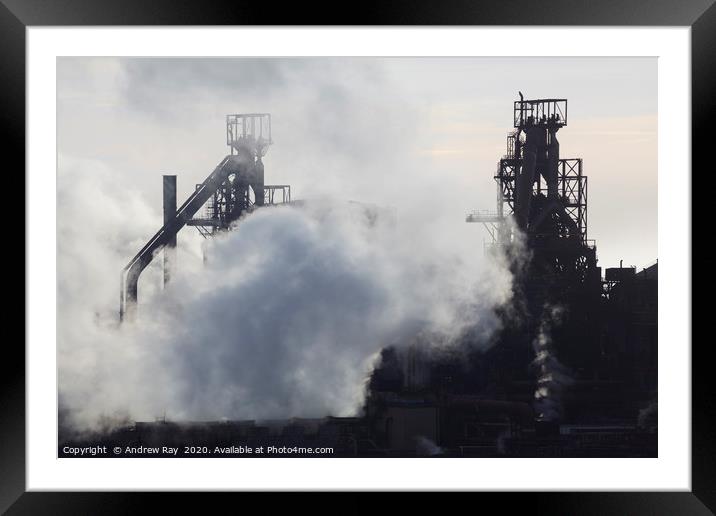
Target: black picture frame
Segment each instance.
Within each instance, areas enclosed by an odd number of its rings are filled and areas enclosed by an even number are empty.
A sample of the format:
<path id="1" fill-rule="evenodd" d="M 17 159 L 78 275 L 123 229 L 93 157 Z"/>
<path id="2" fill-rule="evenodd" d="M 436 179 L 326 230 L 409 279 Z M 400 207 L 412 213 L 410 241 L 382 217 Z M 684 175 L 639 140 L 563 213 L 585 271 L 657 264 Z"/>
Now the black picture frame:
<path id="1" fill-rule="evenodd" d="M 139 25 L 524 25 L 691 26 L 692 122 L 692 166 L 713 163 L 710 131 L 716 118 L 716 8 L 713 0 L 614 0 L 594 1 L 554 0 L 547 2 L 516 0 L 489 3 L 468 0 L 435 2 L 423 0 L 363 1 L 353 7 L 339 3 L 287 3 L 277 10 L 275 3 L 240 0 L 227 1 L 169 0 L 140 1 L 136 0 L 0 0 L 0 30 L 2 122 L 6 188 L 24 192 L 24 176 L 16 171 L 25 170 L 25 83 L 26 49 L 25 30 L 28 26 Z M 694 340 L 692 348 L 692 492 L 606 493 L 530 493 L 480 494 L 511 512 L 517 507 L 550 514 L 712 514 L 716 509 L 716 456 L 713 394 L 716 390 L 710 357 L 710 339 Z M 5 339 L 0 404 L 0 510 L 12 514 L 98 514 L 138 512 L 158 494 L 98 493 L 25 493 L 25 352 L 18 339 Z M 696 189 L 692 187 L 692 207 L 709 206 L 713 180 L 713 167 L 707 168 Z M 708 240 L 708 213 L 694 215 L 692 233 Z M 711 271 L 715 261 L 706 254 L 692 256 L 692 271 Z M 696 281 L 692 293 L 707 294 L 713 286 L 713 280 Z M 181 503 L 186 508 L 186 498 L 176 493 L 162 497 L 162 504 Z M 693 315 L 705 314 L 709 304 L 693 303 Z M 348 507 L 370 510 L 370 499 L 362 499 Z M 671 345 L 690 345 L 686 342 Z"/>

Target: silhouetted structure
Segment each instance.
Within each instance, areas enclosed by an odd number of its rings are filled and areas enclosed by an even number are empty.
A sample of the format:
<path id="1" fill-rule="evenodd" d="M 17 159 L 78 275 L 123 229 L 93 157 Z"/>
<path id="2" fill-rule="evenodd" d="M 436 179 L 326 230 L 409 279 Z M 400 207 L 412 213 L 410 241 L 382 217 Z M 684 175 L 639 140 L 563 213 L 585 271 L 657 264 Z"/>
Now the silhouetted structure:
<path id="1" fill-rule="evenodd" d="M 176 176 L 164 176 L 163 188 L 164 202 L 164 224 L 122 271 L 120 294 L 120 320 L 136 309 L 139 277 L 160 250 L 165 250 L 165 282 L 169 280 L 173 251 L 176 246 L 176 235 L 186 225 L 195 226 L 205 238 L 215 231 L 227 231 L 233 222 L 256 207 L 283 202 L 290 202 L 290 185 L 265 185 L 263 158 L 272 142 L 271 133 L 271 118 L 268 113 L 226 115 L 226 141 L 231 153 L 225 157 L 203 183 L 197 185 L 191 196 L 177 210 L 176 205 Z M 206 212 L 203 216 L 194 218 L 201 208 L 206 205 Z M 276 192 L 281 192 L 281 201 L 276 196 Z"/>
<path id="2" fill-rule="evenodd" d="M 637 274 L 633 268 L 608 268 L 602 281 L 594 242 L 587 237 L 587 182 L 581 158 L 561 158 L 557 132 L 567 125 L 567 99 L 524 99 L 521 93 L 513 108 L 514 131 L 507 136 L 507 152 L 499 161 L 494 178 L 497 184 L 497 210 L 469 213 L 466 221 L 483 223 L 492 238 L 485 251 L 505 255 L 515 278 L 512 304 L 500 312 L 504 324 L 488 351 L 453 357 L 449 352 L 420 354 L 419 347 L 401 354 L 394 350 L 384 350 L 382 363 L 371 378 L 366 414 L 374 416 L 376 431 L 390 436 L 395 410 L 409 399 L 435 408 L 439 415 L 435 443 L 447 450 L 461 449 L 460 454 L 489 455 L 493 453 L 528 455 L 656 456 L 656 418 L 647 416 L 656 411 L 657 331 L 657 264 Z M 554 442 L 534 441 L 536 436 L 554 438 Z M 394 383 L 403 377 L 403 387 L 395 390 Z M 415 371 L 419 371 L 421 387 L 416 387 Z M 469 344 L 469 334 L 462 344 Z"/>
<path id="3" fill-rule="evenodd" d="M 580 158 L 561 159 L 557 131 L 567 125 L 567 101 L 563 99 L 526 100 L 521 96 L 512 109 L 514 130 L 507 138 L 507 151 L 497 166 L 497 207 L 495 212 L 473 212 L 466 221 L 483 223 L 493 238 L 486 251 L 506 256 L 514 275 L 513 302 L 499 311 L 503 324 L 487 351 L 469 351 L 474 336 L 468 333 L 452 348 L 438 352 L 425 345 L 426 335 L 416 336 L 411 346 L 385 349 L 369 380 L 363 414 L 352 418 L 295 419 L 283 421 L 169 422 L 165 421 L 126 423 L 99 435 L 77 435 L 60 425 L 60 451 L 63 444 L 103 443 L 109 446 L 150 446 L 175 445 L 200 447 L 192 456 L 248 456 L 240 452 L 214 453 L 215 447 L 297 446 L 288 456 L 391 456 L 654 457 L 657 453 L 657 349 L 658 263 L 639 272 L 633 267 L 608 268 L 602 280 L 594 242 L 587 238 L 587 181 Z M 231 222 L 255 206 L 273 202 L 273 192 L 286 187 L 264 185 L 261 158 L 271 141 L 268 115 L 232 115 L 227 118 L 227 142 L 233 151 L 172 217 L 170 195 L 165 193 L 165 225 L 125 269 L 128 275 L 125 299 L 136 302 L 136 279 L 156 250 L 169 245 L 184 223 L 199 227 L 205 235 L 230 227 Z M 301 453 L 308 447 L 330 447 L 330 454 Z M 207 216 L 195 219 L 190 218 L 208 200 Z M 165 192 L 173 186 L 165 180 Z"/>

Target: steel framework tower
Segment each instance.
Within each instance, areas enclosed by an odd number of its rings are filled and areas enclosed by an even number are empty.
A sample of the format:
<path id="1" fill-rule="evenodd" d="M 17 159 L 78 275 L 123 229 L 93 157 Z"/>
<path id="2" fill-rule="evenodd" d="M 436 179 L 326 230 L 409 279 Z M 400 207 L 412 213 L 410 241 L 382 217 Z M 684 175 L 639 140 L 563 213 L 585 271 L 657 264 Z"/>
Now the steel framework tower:
<path id="1" fill-rule="evenodd" d="M 205 238 L 216 231 L 229 229 L 233 222 L 252 209 L 267 204 L 290 202 L 290 185 L 264 185 L 264 167 L 262 159 L 273 142 L 271 136 L 271 114 L 259 113 L 257 114 L 232 114 L 226 116 L 226 142 L 231 150 L 231 155 L 244 156 L 249 163 L 245 174 L 231 174 L 209 199 L 203 216 L 188 221 L 186 225 L 195 226 Z M 281 194 L 280 201 L 276 196 L 277 192 Z M 200 183 L 196 189 L 202 188 Z"/>
<path id="2" fill-rule="evenodd" d="M 559 276 L 581 283 L 598 283 L 601 275 L 596 267 L 596 249 L 593 241 L 587 239 L 587 178 L 583 173 L 583 164 L 580 158 L 561 159 L 557 131 L 567 125 L 567 99 L 547 99 L 525 100 L 520 93 L 520 100 L 513 102 L 513 130 L 507 137 L 507 152 L 498 163 L 495 178 L 497 185 L 497 204 L 495 212 L 477 211 L 467 215 L 466 222 L 482 222 L 488 230 L 495 245 L 505 246 L 514 240 L 518 231 L 525 235 L 527 245 L 532 254 L 531 273 L 533 281 L 540 275 Z"/>
<path id="3" fill-rule="evenodd" d="M 160 250 L 164 250 L 164 283 L 170 280 L 177 233 L 186 225 L 195 226 L 205 238 L 217 231 L 229 230 L 234 222 L 257 207 L 272 204 L 291 202 L 290 185 L 265 185 L 263 158 L 272 142 L 271 133 L 271 115 L 264 113 L 226 115 L 226 139 L 231 152 L 219 164 L 203 183 L 197 185 L 191 196 L 177 209 L 176 204 L 176 176 L 164 176 L 164 225 L 147 243 L 121 272 L 120 298 L 120 320 L 136 309 L 139 277 Z M 193 218 L 204 205 L 206 209 L 202 217 Z M 281 192 L 281 200 L 276 197 L 276 192 Z"/>
<path id="4" fill-rule="evenodd" d="M 556 362 L 568 368 L 577 378 L 590 379 L 601 359 L 601 270 L 597 267 L 596 246 L 587 237 L 587 178 L 584 174 L 582 160 L 578 158 L 561 158 L 557 132 L 567 125 L 567 100 L 554 98 L 528 100 L 521 96 L 513 105 L 513 131 L 507 136 L 507 153 L 499 160 L 494 178 L 497 184 L 497 204 L 495 212 L 475 212 L 467 216 L 467 222 L 481 222 L 487 227 L 493 238 L 492 247 L 503 252 L 513 274 L 513 300 L 503 316 L 511 321 L 502 332 L 492 360 L 498 365 L 498 374 L 504 377 L 502 388 L 518 392 L 520 384 L 532 387 L 522 395 L 541 400 L 561 388 L 550 383 L 556 378 L 551 369 Z M 544 410 L 545 418 L 560 418 L 559 411 L 553 414 Z"/>

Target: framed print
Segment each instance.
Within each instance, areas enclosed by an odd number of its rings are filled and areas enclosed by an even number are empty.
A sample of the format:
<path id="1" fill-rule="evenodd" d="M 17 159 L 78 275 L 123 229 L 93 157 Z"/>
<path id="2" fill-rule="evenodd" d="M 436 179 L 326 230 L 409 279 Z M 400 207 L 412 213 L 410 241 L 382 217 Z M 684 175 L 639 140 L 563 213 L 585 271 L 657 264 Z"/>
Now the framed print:
<path id="1" fill-rule="evenodd" d="M 150 13 L 133 4 L 8 2 L 3 6 L 5 138 L 26 174 L 26 343 L 18 346 L 5 396 L 3 509 L 15 514 L 36 513 L 61 504 L 71 513 L 94 512 L 110 498 L 126 513 L 133 497 L 116 491 L 530 491 L 507 504 L 539 504 L 552 514 L 709 514 L 716 504 L 707 342 L 691 338 L 692 208 L 710 188 L 692 188 L 692 164 L 708 159 L 716 12 L 711 2 L 649 6 L 624 1 L 618 5 L 482 6 L 457 2 L 439 10 L 425 4 L 380 3 L 350 19 L 312 18 L 313 8 L 270 13 L 253 4 L 169 4 Z M 91 495 L 68 491 L 115 491 Z"/>

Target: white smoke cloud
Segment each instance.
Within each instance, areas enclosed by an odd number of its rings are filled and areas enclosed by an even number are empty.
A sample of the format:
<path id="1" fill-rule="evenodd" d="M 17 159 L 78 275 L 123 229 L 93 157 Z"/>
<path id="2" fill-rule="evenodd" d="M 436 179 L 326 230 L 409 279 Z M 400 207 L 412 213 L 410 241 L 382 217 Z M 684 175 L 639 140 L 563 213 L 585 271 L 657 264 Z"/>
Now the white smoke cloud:
<path id="1" fill-rule="evenodd" d="M 560 418 L 563 412 L 562 399 L 562 394 L 565 388 L 573 382 L 568 370 L 557 358 L 552 346 L 551 330 L 560 323 L 564 310 L 562 306 L 545 305 L 537 335 L 533 342 L 533 348 L 535 352 L 535 357 L 533 364 L 537 371 L 537 384 L 534 395 L 534 407 L 539 420 L 550 421 Z"/>
<path id="2" fill-rule="evenodd" d="M 437 445 L 434 441 L 426 437 L 422 436 L 418 436 L 415 438 L 416 442 L 416 450 L 418 455 L 429 456 L 435 456 L 444 454 L 445 450 L 441 447 Z"/>
<path id="3" fill-rule="evenodd" d="M 180 238 L 178 265 L 171 284 L 161 292 L 158 258 L 141 278 L 139 315 L 133 324 L 117 325 L 119 270 L 160 224 L 161 217 L 143 203 L 140 193 L 117 188 L 117 175 L 93 164 L 61 159 L 58 186 L 58 345 L 60 401 L 78 427 L 95 427 L 104 415 L 123 414 L 140 421 L 164 416 L 177 420 L 256 419 L 356 414 L 362 403 L 366 378 L 381 348 L 410 341 L 418 333 L 439 335 L 434 345 L 448 344 L 470 329 L 487 347 L 491 332 L 499 326 L 493 308 L 510 300 L 511 276 L 499 262 L 485 262 L 463 252 L 464 243 L 450 248 L 408 217 L 393 224 L 389 215 L 369 225 L 362 205 L 326 200 L 309 202 L 301 207 L 267 207 L 242 220 L 235 230 L 206 242 L 207 264 L 202 264 L 197 239 Z"/>

